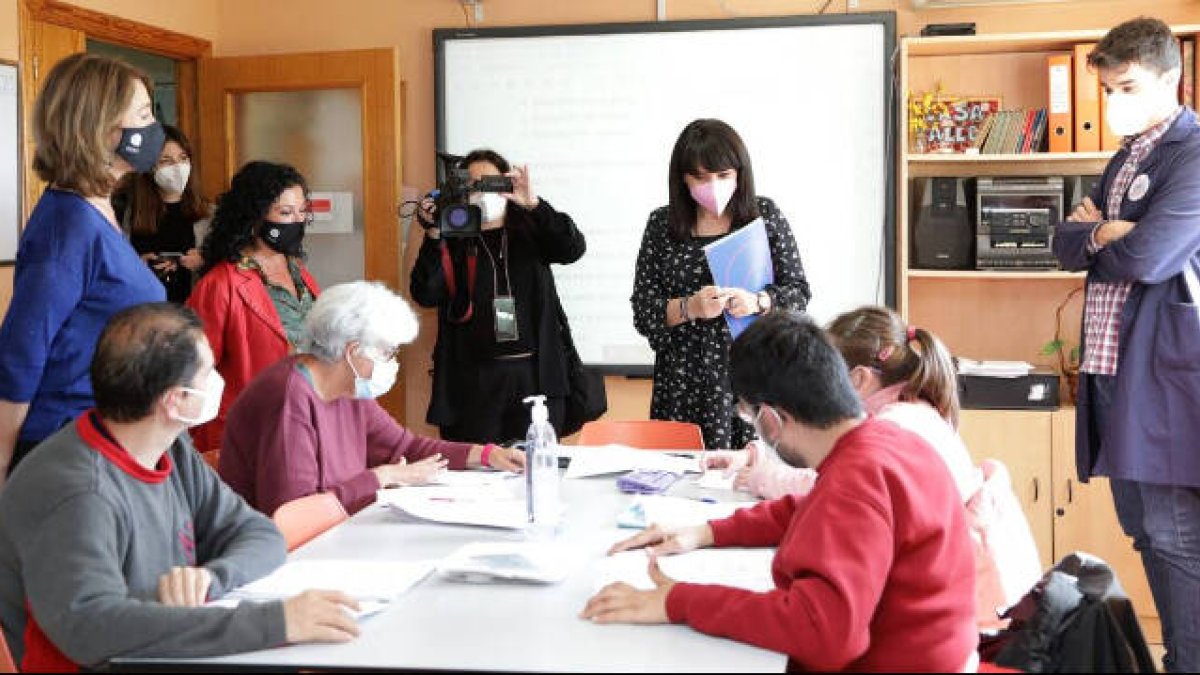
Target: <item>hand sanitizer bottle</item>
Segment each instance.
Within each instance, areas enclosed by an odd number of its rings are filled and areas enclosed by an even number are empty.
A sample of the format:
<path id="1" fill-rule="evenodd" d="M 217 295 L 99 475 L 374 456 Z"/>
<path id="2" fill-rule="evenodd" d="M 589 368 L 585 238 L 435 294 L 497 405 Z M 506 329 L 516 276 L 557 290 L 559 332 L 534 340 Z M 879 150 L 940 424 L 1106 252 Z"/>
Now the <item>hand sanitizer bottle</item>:
<path id="1" fill-rule="evenodd" d="M 543 539 L 553 537 L 562 513 L 559 497 L 560 479 L 558 466 L 557 439 L 545 405 L 545 396 L 538 395 L 525 398 L 524 403 L 534 403 L 531 411 L 532 419 L 526 438 L 526 494 L 529 532 L 534 538 Z"/>

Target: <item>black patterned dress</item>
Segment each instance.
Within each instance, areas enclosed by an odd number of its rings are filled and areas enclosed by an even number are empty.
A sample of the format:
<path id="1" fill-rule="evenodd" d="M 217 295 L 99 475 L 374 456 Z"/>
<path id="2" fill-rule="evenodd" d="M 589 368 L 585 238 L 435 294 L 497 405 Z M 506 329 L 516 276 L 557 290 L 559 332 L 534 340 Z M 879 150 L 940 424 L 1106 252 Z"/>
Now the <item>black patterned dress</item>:
<path id="1" fill-rule="evenodd" d="M 724 316 L 668 327 L 665 322 L 666 300 L 690 295 L 714 282 L 701 247 L 720 237 L 692 237 L 682 242 L 671 237 L 668 230 L 668 208 L 664 206 L 651 213 L 639 251 L 631 300 L 636 330 L 647 338 L 656 355 L 650 418 L 694 422 L 702 427 L 706 448 L 742 448 L 753 436 L 752 428 L 737 418 L 729 381 L 728 360 L 731 335 Z M 773 260 L 775 283 L 766 288 L 774 308 L 805 309 L 811 295 L 790 225 L 770 198 L 758 197 L 758 207 L 764 221 Z"/>

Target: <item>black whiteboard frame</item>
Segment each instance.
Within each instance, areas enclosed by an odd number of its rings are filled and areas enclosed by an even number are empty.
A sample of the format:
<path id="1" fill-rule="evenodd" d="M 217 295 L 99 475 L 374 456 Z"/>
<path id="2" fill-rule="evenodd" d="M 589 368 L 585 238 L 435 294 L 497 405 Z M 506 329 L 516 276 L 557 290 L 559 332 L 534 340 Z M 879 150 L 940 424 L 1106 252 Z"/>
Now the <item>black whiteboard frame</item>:
<path id="1" fill-rule="evenodd" d="M 765 17 L 562 25 L 520 26 L 490 28 L 450 29 L 433 29 L 433 41 L 435 68 L 435 116 L 436 150 L 445 152 L 445 47 L 448 42 L 473 39 L 577 36 L 648 33 L 663 33 L 764 28 L 854 25 L 880 25 L 884 28 L 883 62 L 884 87 L 882 92 L 884 116 L 884 228 L 882 242 L 884 299 L 888 307 L 896 308 L 896 197 L 897 127 L 898 94 L 895 90 L 896 12 L 871 12 L 833 15 L 797 15 Z M 653 367 L 636 364 L 587 364 L 593 368 L 606 374 L 646 377 L 652 374 Z"/>
<path id="2" fill-rule="evenodd" d="M 16 256 L 19 246 L 24 208 L 24 176 L 23 149 L 25 137 L 23 119 L 23 106 L 20 64 L 16 61 L 0 58 L 0 66 L 12 67 L 16 76 L 15 97 L 16 110 L 15 119 L 17 124 L 15 153 L 17 162 L 15 186 L 16 198 L 15 202 L 17 218 L 13 226 L 16 236 L 14 240 L 16 244 L 11 258 L 0 256 L 0 267 L 8 267 L 15 266 Z M 8 228 L 10 224 L 0 223 L 0 227 Z"/>

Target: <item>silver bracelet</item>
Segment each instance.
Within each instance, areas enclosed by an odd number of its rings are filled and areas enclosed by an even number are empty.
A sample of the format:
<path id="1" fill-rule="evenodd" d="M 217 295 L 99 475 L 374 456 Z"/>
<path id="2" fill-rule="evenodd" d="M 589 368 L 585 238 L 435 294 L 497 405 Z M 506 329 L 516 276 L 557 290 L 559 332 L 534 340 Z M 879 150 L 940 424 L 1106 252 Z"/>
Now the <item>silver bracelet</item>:
<path id="1" fill-rule="evenodd" d="M 680 305 L 679 309 L 681 318 L 683 323 L 691 323 L 691 318 L 690 318 L 687 306 L 687 297 L 680 297 Z"/>

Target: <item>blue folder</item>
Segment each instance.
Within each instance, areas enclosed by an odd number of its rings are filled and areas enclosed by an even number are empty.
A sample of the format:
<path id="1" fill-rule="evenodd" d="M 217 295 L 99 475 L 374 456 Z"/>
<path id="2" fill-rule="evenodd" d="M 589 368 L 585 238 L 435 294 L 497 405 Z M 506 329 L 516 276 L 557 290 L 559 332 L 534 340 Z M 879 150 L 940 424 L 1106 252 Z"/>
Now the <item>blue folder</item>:
<path id="1" fill-rule="evenodd" d="M 774 282 L 774 271 L 769 243 L 763 219 L 758 218 L 719 240 L 703 247 L 715 284 L 720 287 L 740 288 L 756 293 Z M 756 319 L 757 314 L 735 319 L 726 311 L 724 315 L 734 339 Z"/>

